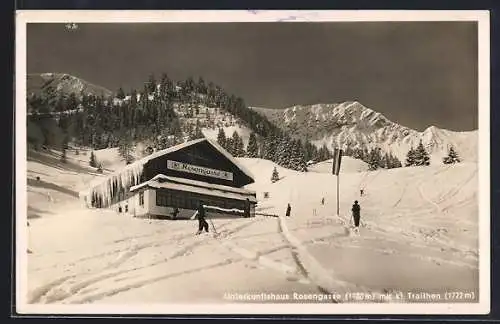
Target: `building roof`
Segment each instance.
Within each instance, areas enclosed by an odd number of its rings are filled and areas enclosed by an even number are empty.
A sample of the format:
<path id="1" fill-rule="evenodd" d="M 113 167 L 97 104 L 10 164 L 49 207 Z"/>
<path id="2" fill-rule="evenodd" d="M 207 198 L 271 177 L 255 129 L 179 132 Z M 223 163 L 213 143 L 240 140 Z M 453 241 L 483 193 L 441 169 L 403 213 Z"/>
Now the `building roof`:
<path id="1" fill-rule="evenodd" d="M 168 176 L 162 174 L 158 174 L 150 180 L 137 185 L 130 188 L 131 192 L 135 191 L 145 186 L 147 186 L 151 183 L 161 183 L 168 182 L 182 184 L 210 189 L 214 189 L 223 191 L 243 194 L 250 195 L 255 195 L 257 192 L 250 190 L 241 188 L 237 188 L 223 185 L 212 184 L 201 181 L 194 180 L 176 177 Z"/>
<path id="2" fill-rule="evenodd" d="M 160 174 L 150 180 L 130 188 L 130 191 L 133 192 L 146 187 L 160 189 L 169 189 L 181 191 L 191 192 L 230 199 L 243 200 L 248 199 L 252 202 L 256 202 L 255 192 L 249 190 L 219 185 L 212 185 L 203 182 L 183 179 L 181 178 L 170 177 Z"/>
<path id="3" fill-rule="evenodd" d="M 122 178 L 123 183 L 127 182 L 126 177 L 120 177 L 123 175 L 132 175 L 136 178 L 138 178 L 143 169 L 144 165 L 149 162 L 149 161 L 170 153 L 175 152 L 193 145 L 199 143 L 206 141 L 220 153 L 224 156 L 247 176 L 252 179 L 254 179 L 253 174 L 215 141 L 207 138 L 202 138 L 183 143 L 169 148 L 157 151 L 143 158 L 125 166 L 125 167 L 112 173 L 94 180 L 90 184 L 90 188 L 94 188 L 101 191 L 109 191 L 105 183 L 110 179 L 115 178 Z M 88 194 L 93 190 L 83 190 L 80 194 L 86 195 Z"/>

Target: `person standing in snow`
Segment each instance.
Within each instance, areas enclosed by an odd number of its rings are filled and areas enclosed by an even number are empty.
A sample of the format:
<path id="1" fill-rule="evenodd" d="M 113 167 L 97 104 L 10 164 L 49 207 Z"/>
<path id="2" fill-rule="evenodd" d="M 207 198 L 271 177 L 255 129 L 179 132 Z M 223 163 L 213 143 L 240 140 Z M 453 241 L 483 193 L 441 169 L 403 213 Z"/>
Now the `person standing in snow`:
<path id="1" fill-rule="evenodd" d="M 250 216 L 250 203 L 248 197 L 245 201 L 244 212 L 244 216 L 245 218 L 249 218 Z"/>
<path id="2" fill-rule="evenodd" d="M 359 206 L 357 199 L 352 206 L 352 211 L 354 222 L 355 228 L 359 228 L 360 216 L 360 204 Z"/>
<path id="3" fill-rule="evenodd" d="M 205 219 L 205 212 L 204 207 L 202 202 L 200 202 L 199 205 L 197 212 L 198 226 L 198 232 L 196 233 L 197 235 L 201 233 L 204 229 L 208 234 L 208 224 Z"/>
<path id="4" fill-rule="evenodd" d="M 321 204 L 324 205 L 325 201 L 325 200 L 324 196 L 321 201 Z"/>
<path id="5" fill-rule="evenodd" d="M 360 196 L 363 196 L 364 192 L 364 190 L 362 189 L 360 189 Z"/>
<path id="6" fill-rule="evenodd" d="M 291 208 L 290 203 L 288 203 L 286 211 L 286 216 L 289 217 L 290 217 L 291 212 Z"/>
<path id="7" fill-rule="evenodd" d="M 176 206 L 173 211 L 172 216 L 174 220 L 177 219 L 177 215 L 179 214 L 179 210 Z"/>

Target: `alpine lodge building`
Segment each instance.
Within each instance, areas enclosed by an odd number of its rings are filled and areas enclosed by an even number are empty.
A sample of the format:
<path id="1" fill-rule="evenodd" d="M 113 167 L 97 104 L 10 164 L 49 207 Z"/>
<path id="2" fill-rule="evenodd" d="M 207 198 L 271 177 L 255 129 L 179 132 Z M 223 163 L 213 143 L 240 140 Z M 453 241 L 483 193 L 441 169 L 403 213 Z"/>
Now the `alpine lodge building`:
<path id="1" fill-rule="evenodd" d="M 146 157 L 127 165 L 122 169 L 94 182 L 87 191 L 79 193 L 87 207 L 100 208 L 111 208 L 120 213 L 124 213 L 136 217 L 159 218 L 171 218 L 175 215 L 179 218 L 189 218 L 194 215 L 200 203 L 204 205 L 208 215 L 215 213 L 220 214 L 244 216 L 245 209 L 250 216 L 255 216 L 256 193 L 242 187 L 254 182 L 253 175 L 241 165 L 223 148 L 213 140 L 205 138 L 187 142 L 179 145 L 155 152 Z"/>

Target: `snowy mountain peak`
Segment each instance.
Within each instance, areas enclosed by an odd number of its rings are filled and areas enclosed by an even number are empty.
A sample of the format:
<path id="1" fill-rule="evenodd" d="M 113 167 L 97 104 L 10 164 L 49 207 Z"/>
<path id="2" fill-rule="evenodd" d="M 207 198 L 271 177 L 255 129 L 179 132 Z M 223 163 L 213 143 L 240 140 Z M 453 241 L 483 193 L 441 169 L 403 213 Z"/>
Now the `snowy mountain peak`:
<path id="1" fill-rule="evenodd" d="M 356 101 L 347 101 L 347 102 L 328 104 L 318 104 L 307 106 L 298 105 L 283 110 L 283 119 L 285 127 L 294 129 L 306 127 L 304 135 L 313 138 L 317 138 L 318 132 L 328 132 L 326 133 L 347 131 L 354 132 L 359 132 L 363 134 L 368 134 L 380 132 L 380 135 L 386 134 L 390 131 L 397 131 L 405 136 L 410 134 L 412 130 L 394 123 L 380 113 L 368 108 Z"/>
<path id="2" fill-rule="evenodd" d="M 89 94 L 99 96 L 103 95 L 103 96 L 107 97 L 112 95 L 112 91 L 100 86 L 93 84 L 78 77 L 65 73 L 55 73 L 50 72 L 46 73 L 31 73 L 27 74 L 27 94 L 38 94 L 48 87 L 50 87 L 60 93 L 68 95 L 73 93 L 78 95 L 83 92 Z"/>
<path id="3" fill-rule="evenodd" d="M 394 154 L 403 162 L 409 149 L 418 145 L 421 140 L 428 153 L 434 156 L 433 163 L 440 163 L 442 156 L 446 155 L 448 148 L 452 145 L 465 160 L 477 161 L 477 131 L 467 132 L 455 132 L 439 128 L 433 125 L 421 132 L 401 125 L 390 120 L 380 113 L 365 106 L 357 101 L 347 101 L 340 103 L 324 103 L 309 105 L 298 105 L 281 110 L 274 110 L 258 108 L 252 108 L 263 114 L 280 127 L 299 138 L 308 138 L 318 146 L 326 145 L 331 149 L 336 147 L 367 148 L 379 147 L 385 152 Z"/>

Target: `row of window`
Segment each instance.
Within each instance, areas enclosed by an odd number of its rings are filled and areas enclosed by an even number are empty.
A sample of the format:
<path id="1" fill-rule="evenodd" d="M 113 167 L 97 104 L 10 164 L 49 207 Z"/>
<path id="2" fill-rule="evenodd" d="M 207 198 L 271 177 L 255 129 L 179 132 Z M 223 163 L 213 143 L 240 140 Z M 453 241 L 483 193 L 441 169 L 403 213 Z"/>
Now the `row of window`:
<path id="1" fill-rule="evenodd" d="M 244 201 L 240 201 L 231 199 L 227 199 L 204 195 L 192 193 L 175 191 L 165 191 L 156 191 L 156 205 L 159 206 L 170 207 L 174 207 L 186 209 L 197 209 L 200 201 L 203 201 L 203 204 L 213 206 L 230 209 L 235 208 L 243 210 L 244 208 Z"/>

